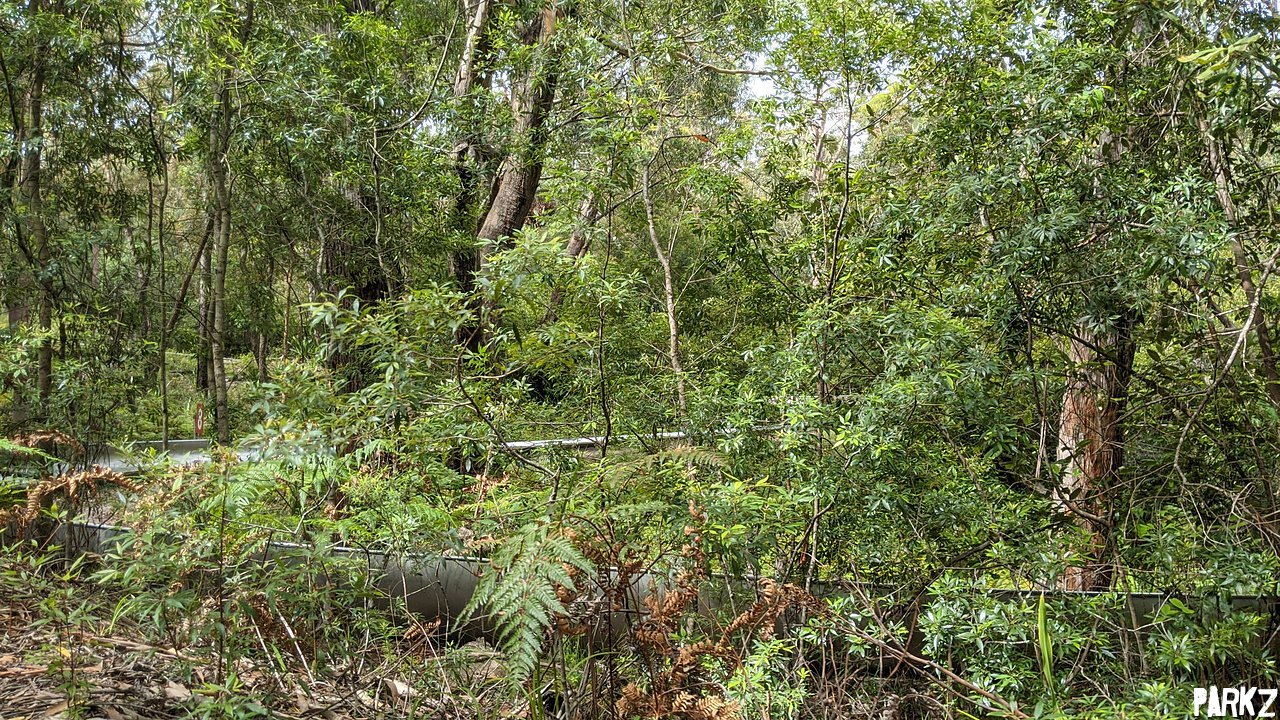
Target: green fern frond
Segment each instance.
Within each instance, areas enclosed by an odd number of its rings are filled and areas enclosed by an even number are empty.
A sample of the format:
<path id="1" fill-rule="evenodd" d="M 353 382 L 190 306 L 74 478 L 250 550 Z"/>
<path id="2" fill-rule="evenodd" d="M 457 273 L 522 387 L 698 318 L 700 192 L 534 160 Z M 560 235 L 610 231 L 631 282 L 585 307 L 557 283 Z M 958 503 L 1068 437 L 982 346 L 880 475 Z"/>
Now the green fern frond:
<path id="1" fill-rule="evenodd" d="M 680 462 L 708 468 L 720 468 L 726 464 L 723 456 L 718 452 L 708 448 L 689 445 L 680 445 L 660 450 L 649 456 L 654 463 L 671 462 Z"/>
<path id="2" fill-rule="evenodd" d="M 0 453 L 7 453 L 27 459 L 33 459 L 54 461 L 58 458 L 38 449 L 25 446 L 8 439 L 0 437 Z"/>
<path id="3" fill-rule="evenodd" d="M 489 616 L 496 622 L 498 642 L 507 657 L 510 680 L 520 682 L 528 678 L 537 666 L 547 634 L 557 618 L 567 612 L 556 593 L 558 586 L 576 590 L 570 567 L 588 575 L 594 571 L 592 565 L 571 542 L 548 522 L 527 524 L 511 537 L 492 557 L 490 569 L 481 577 L 474 594 L 463 615 L 469 617 Z"/>
<path id="4" fill-rule="evenodd" d="M 606 471 L 612 476 L 627 477 L 639 471 L 659 468 L 665 465 L 673 465 L 694 466 L 711 469 L 719 469 L 724 467 L 726 463 L 724 457 L 718 452 L 709 448 L 683 445 L 667 448 L 662 448 L 652 453 L 622 462 L 612 464 Z"/>

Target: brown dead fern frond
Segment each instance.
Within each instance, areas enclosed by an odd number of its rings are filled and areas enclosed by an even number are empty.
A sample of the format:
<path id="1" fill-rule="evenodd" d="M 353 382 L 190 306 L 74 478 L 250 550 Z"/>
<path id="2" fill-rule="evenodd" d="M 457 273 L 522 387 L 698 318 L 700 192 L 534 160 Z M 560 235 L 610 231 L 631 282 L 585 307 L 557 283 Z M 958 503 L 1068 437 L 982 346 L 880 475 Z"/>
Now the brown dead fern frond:
<path id="1" fill-rule="evenodd" d="M 633 682 L 624 687 L 615 705 L 615 709 L 620 717 L 667 718 L 674 717 L 683 720 L 735 720 L 739 717 L 740 707 L 739 703 L 714 694 L 700 695 L 685 689 L 675 689 L 664 691 L 645 691 Z"/>
<path id="2" fill-rule="evenodd" d="M 676 695 L 672 703 L 672 711 L 677 714 L 689 720 L 731 720 L 738 717 L 740 706 L 736 701 L 730 701 L 716 695 L 698 696 L 682 691 Z"/>
<path id="3" fill-rule="evenodd" d="M 86 451 L 82 443 L 73 437 L 63 432 L 54 430 L 39 430 L 13 436 L 11 441 L 24 447 L 50 452 L 60 446 L 73 450 L 77 457 L 83 457 Z"/>
<path id="4" fill-rule="evenodd" d="M 721 629 L 717 638 L 681 643 L 677 633 L 681 618 L 697 599 L 698 572 L 681 574 L 672 590 L 662 596 L 652 595 L 643 600 L 648 614 L 632 634 L 637 648 L 649 658 L 650 673 L 645 688 L 635 682 L 624 687 L 614 705 L 620 716 L 649 718 L 672 717 L 682 720 L 733 720 L 739 716 L 740 706 L 712 689 L 718 686 L 706 678 L 707 672 L 717 667 L 722 672 L 737 667 L 741 661 L 740 649 L 752 639 L 771 637 L 779 621 L 788 610 L 801 609 L 813 614 L 824 614 L 827 610 L 823 603 L 800 586 L 764 579 L 760 581 L 756 600 Z"/>
<path id="5" fill-rule="evenodd" d="M 723 630 L 721 644 L 728 644 L 730 636 L 743 631 L 758 632 L 763 639 L 771 637 L 781 616 L 788 610 L 794 608 L 802 609 L 812 614 L 819 615 L 826 613 L 826 604 L 801 587 L 793 584 L 782 584 L 768 578 L 764 578 L 759 581 L 758 597 L 754 603 L 731 621 Z"/>
<path id="6" fill-rule="evenodd" d="M 76 498 L 83 492 L 91 492 L 104 484 L 113 484 L 137 493 L 142 489 L 120 473 L 102 466 L 95 466 L 87 470 L 67 472 L 51 477 L 47 477 L 35 484 L 28 487 L 25 505 L 0 511 L 0 523 L 15 522 L 19 529 L 27 527 L 39 517 L 41 507 L 46 499 L 56 494 L 61 494 L 68 498 Z"/>
<path id="7" fill-rule="evenodd" d="M 627 718 L 639 715 L 649 716 L 652 701 L 649 695 L 633 682 L 624 686 L 615 704 L 615 710 L 620 717 Z"/>

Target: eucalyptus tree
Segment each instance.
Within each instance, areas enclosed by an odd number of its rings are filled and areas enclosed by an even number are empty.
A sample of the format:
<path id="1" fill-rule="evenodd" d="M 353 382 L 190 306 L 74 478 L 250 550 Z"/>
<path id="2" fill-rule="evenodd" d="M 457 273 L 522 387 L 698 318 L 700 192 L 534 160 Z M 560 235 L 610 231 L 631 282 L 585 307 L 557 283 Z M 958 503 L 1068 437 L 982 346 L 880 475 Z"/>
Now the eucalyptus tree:
<path id="1" fill-rule="evenodd" d="M 469 5 L 452 90 L 456 103 L 452 128 L 459 189 L 454 208 L 460 247 L 451 255 L 450 265 L 458 286 L 472 293 L 487 248 L 502 249 L 524 227 L 540 196 L 559 194 L 542 186 L 543 168 L 549 161 L 580 176 L 596 175 L 599 167 L 615 165 L 611 158 L 624 151 L 615 145 L 598 147 L 591 141 L 615 141 L 606 127 L 625 127 L 638 112 L 661 112 L 660 108 L 628 104 L 629 84 L 639 80 L 632 68 L 658 60 L 669 74 L 663 81 L 675 95 L 686 94 L 710 77 L 743 74 L 749 69 L 717 66 L 716 53 L 741 55 L 763 42 L 749 22 L 762 12 L 750 4 L 706 9 L 683 4 L 662 8 L 578 2 L 561 7 L 531 3 L 498 4 L 484 0 Z M 585 225 L 598 221 L 608 201 L 585 191 L 572 206 Z M 465 345 L 478 350 L 486 333 L 482 323 L 463 330 Z M 569 240 L 568 254 L 579 255 L 585 246 L 580 231 Z M 621 111 L 620 123 L 592 113 Z M 570 139 L 587 139 L 587 144 L 574 146 Z"/>
<path id="2" fill-rule="evenodd" d="M 1006 37 L 1030 36 L 1032 41 L 986 48 L 986 65 L 968 64 L 965 82 L 942 85 L 936 117 L 960 120 L 938 122 L 948 170 L 964 177 L 955 194 L 966 199 L 987 240 L 985 264 L 1002 278 L 1028 366 L 1047 367 L 1062 389 L 1061 401 L 1041 400 L 1037 424 L 1043 429 L 1036 444 L 1035 483 L 1046 489 L 1062 512 L 1085 528 L 1077 569 L 1069 569 L 1063 580 L 1070 587 L 1103 587 L 1115 581 L 1111 574 L 1124 566 L 1136 519 L 1164 512 L 1145 501 L 1185 482 L 1180 453 L 1190 434 L 1210 443 L 1239 471 L 1240 452 L 1214 428 L 1234 425 L 1221 416 L 1204 425 L 1203 398 L 1170 363 L 1197 362 L 1228 369 L 1236 359 L 1200 321 L 1202 302 L 1241 293 L 1248 309 L 1256 307 L 1247 279 L 1262 270 L 1239 248 L 1244 239 L 1225 216 L 1211 211 L 1214 197 L 1222 197 L 1211 146 L 1201 141 L 1203 118 L 1196 109 L 1197 71 L 1186 59 L 1190 51 L 1221 42 L 1199 5 L 1084 7 L 1068 5 L 1026 9 L 1004 18 Z M 1261 21 L 1256 7 L 1219 7 L 1212 16 L 1249 26 Z M 1269 359 L 1264 327 L 1257 349 L 1264 388 Z M 1175 360 L 1166 356 L 1172 339 L 1191 354 Z M 1241 283 L 1224 282 L 1223 271 L 1234 265 Z M 1227 328 L 1252 325 L 1243 318 Z"/>
<path id="3" fill-rule="evenodd" d="M 1170 517 L 1194 512 L 1208 477 L 1228 475 L 1232 492 L 1257 504 L 1226 512 L 1225 527 L 1254 528 L 1244 547 L 1267 541 L 1269 454 L 1262 450 L 1273 438 L 1265 293 L 1256 283 L 1269 274 L 1265 201 L 1250 200 L 1255 226 L 1240 225 L 1219 144 L 1237 142 L 1235 152 L 1261 159 L 1253 140 L 1274 132 L 1265 46 L 1275 29 L 1264 9 L 1244 4 L 1209 8 L 1190 4 L 943 5 L 890 3 L 877 15 L 897 22 L 875 35 L 888 41 L 870 69 L 881 73 L 886 91 L 863 106 L 870 135 L 851 171 L 852 199 L 816 216 L 860 219 L 848 244 L 858 251 L 841 264 L 842 318 L 879 305 L 868 319 L 895 332 L 868 348 L 846 333 L 836 345 L 865 374 L 836 384 L 860 400 L 859 421 L 841 431 L 901 439 L 904 429 L 870 425 L 870 399 L 908 389 L 891 349 L 927 359 L 943 342 L 942 326 L 918 335 L 907 318 L 949 318 L 974 339 L 955 370 L 931 369 L 935 380 L 959 369 L 963 373 L 943 395 L 907 393 L 917 407 L 945 407 L 956 424 L 938 441 L 957 450 L 980 490 L 997 479 L 1042 499 L 1037 523 L 1070 520 L 1081 532 L 1056 531 L 1068 553 L 1044 571 L 1071 588 L 1140 582 L 1155 559 L 1136 552 L 1135 539 Z M 1206 130 L 1205 102 L 1220 92 L 1238 99 L 1233 108 L 1251 119 Z M 841 52 L 839 40 L 818 51 L 796 45 L 796 57 L 829 68 L 822 52 Z M 1190 367 L 1211 368 L 1208 384 L 1193 381 Z M 1247 125 L 1249 141 L 1223 131 Z M 779 272 L 776 278 L 803 277 L 802 268 Z M 1242 360 L 1257 372 L 1231 371 Z M 793 183 L 808 173 L 791 171 Z"/>

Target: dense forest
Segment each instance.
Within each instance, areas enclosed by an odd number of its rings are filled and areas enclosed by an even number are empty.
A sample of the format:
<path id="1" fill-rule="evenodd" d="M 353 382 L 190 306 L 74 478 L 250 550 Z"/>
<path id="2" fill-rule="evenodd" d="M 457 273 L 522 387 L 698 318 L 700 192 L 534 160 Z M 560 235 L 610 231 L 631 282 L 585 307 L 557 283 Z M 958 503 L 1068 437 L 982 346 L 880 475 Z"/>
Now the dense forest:
<path id="1" fill-rule="evenodd" d="M 1261 0 L 328 0 L 0 0 L 0 449 L 0 718 L 735 718 L 1180 717 L 1215 709 L 1217 688 L 1280 686 L 1280 294 L 1272 277 L 1280 250 L 1280 7 Z M 425 612 L 386 578 L 465 561 L 474 570 L 461 607 Z M 195 463 L 166 463 L 167 444 L 202 434 L 214 441 Z M 75 528 L 98 539 L 76 548 Z"/>

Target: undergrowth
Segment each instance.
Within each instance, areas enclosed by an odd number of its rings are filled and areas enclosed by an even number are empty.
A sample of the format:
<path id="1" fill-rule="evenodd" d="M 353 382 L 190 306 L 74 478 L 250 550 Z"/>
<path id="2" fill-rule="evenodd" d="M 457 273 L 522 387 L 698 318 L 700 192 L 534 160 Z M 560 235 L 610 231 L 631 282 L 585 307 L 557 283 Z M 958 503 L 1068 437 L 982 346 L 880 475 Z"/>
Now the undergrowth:
<path id="1" fill-rule="evenodd" d="M 342 455 L 279 445 L 262 461 L 243 464 L 227 453 L 203 468 L 158 469 L 139 479 L 110 478 L 100 470 L 50 474 L 10 500 L 0 583 L 51 631 L 45 673 L 71 707 L 92 708 L 94 679 L 77 669 L 86 637 L 124 634 L 178 658 L 181 688 L 170 700 L 202 717 L 248 717 L 343 697 L 374 714 L 380 706 L 404 717 L 742 718 L 981 717 L 1159 717 L 1187 706 L 1190 687 L 1243 678 L 1261 685 L 1276 680 L 1264 642 L 1273 629 L 1265 616 L 1222 597 L 1159 598 L 1133 630 L 1136 610 L 1123 592 L 1082 596 L 989 591 L 989 579 L 949 570 L 916 585 L 834 584 L 819 577 L 805 583 L 806 527 L 777 520 L 811 502 L 768 481 L 738 477 L 731 457 L 706 448 L 668 447 L 597 460 L 548 455 L 539 463 L 493 462 L 489 474 L 469 478 L 430 458 L 424 462 L 379 443 Z M 467 604 L 443 616 L 415 615 L 369 557 L 413 558 L 410 567 L 429 567 L 440 555 L 471 556 L 480 574 Z M 89 506 L 131 529 L 56 533 Z M 2 448 L 38 464 L 59 450 L 45 437 L 46 452 L 30 437 Z M 17 540 L 20 525 L 45 526 L 44 539 Z M 119 489 L 93 494 L 107 480 Z"/>

